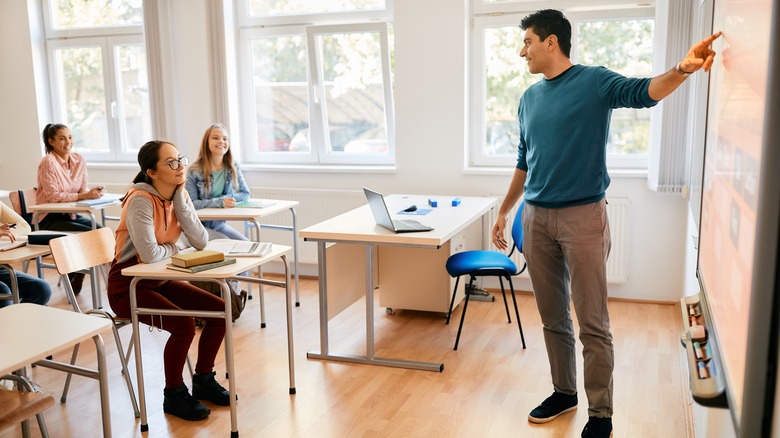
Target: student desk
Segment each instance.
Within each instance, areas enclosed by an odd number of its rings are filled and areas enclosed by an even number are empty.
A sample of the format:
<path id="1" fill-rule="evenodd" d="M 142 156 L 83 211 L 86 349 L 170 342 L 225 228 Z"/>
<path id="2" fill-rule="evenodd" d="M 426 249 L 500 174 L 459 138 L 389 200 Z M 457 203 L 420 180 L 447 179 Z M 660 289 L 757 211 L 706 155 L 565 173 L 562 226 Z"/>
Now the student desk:
<path id="1" fill-rule="evenodd" d="M 0 294 L 0 299 L 4 300 L 11 298 L 16 305 L 20 300 L 18 289 L 18 284 L 12 264 L 27 261 L 33 259 L 37 259 L 38 263 L 38 277 L 42 278 L 40 258 L 50 254 L 50 250 L 48 246 L 42 245 L 27 245 L 7 251 L 0 251 L 0 269 L 5 269 L 9 272 L 11 280 L 11 289 L 12 293 L 10 296 L 6 294 Z"/>
<path id="2" fill-rule="evenodd" d="M 410 255 L 417 248 L 440 249 L 495 207 L 497 198 L 479 197 L 461 197 L 461 204 L 455 207 L 451 206 L 451 196 L 391 195 L 384 198 L 393 219 L 414 219 L 434 228 L 434 231 L 396 234 L 376 224 L 368 205 L 363 206 L 302 230 L 300 234 L 307 241 L 318 242 L 319 303 L 320 323 L 320 351 L 309 352 L 306 356 L 310 358 L 434 371 L 443 371 L 443 364 L 374 357 L 374 319 L 375 251 L 379 246 L 381 251 L 388 247 L 401 251 L 410 250 Z M 362 356 L 334 353 L 329 351 L 328 326 L 329 315 L 328 304 L 328 262 L 326 258 L 328 243 L 348 243 L 362 245 L 365 249 L 365 272 L 359 272 L 361 278 L 365 277 L 366 323 L 366 355 Z M 445 303 L 452 292 L 449 281 L 442 287 L 433 290 L 410 281 L 396 285 L 387 291 L 386 283 L 394 278 L 404 278 L 405 274 L 392 266 L 379 266 L 382 273 L 379 278 L 380 296 L 401 294 L 404 289 L 415 295 L 440 295 Z M 430 208 L 427 201 L 430 197 L 436 199 L 439 206 L 426 215 L 398 215 L 399 211 L 413 204 L 419 209 Z M 443 276 L 449 279 L 443 263 L 436 262 L 416 267 L 423 270 L 423 276 Z M 482 219 L 483 230 L 491 225 Z M 404 259 L 402 254 L 392 258 L 399 261 Z M 437 258 L 445 260 L 449 252 Z M 399 304 L 398 308 L 413 308 Z M 348 274 L 356 269 L 343 270 Z"/>
<path id="3" fill-rule="evenodd" d="M 258 199 L 252 198 L 249 202 L 255 202 L 272 203 L 267 207 L 260 208 L 254 207 L 212 208 L 207 208 L 196 210 L 198 217 L 204 221 L 210 220 L 245 221 L 252 223 L 257 231 L 257 236 L 256 241 L 259 241 L 259 230 L 262 228 L 288 230 L 293 233 L 293 252 L 295 279 L 295 305 L 299 307 L 300 303 L 299 295 L 298 238 L 297 220 L 295 208 L 299 205 L 299 201 L 263 199 Z M 261 224 L 260 219 L 282 211 L 289 210 L 292 217 L 292 226 Z M 265 319 L 264 304 L 261 298 L 261 320 L 264 324 Z"/>
<path id="4" fill-rule="evenodd" d="M 16 371 L 30 364 L 98 379 L 101 404 L 103 432 L 103 437 L 111 437 L 111 429 L 107 372 L 103 340 L 100 333 L 111 330 L 112 322 L 107 319 L 95 317 L 51 307 L 37 305 L 29 303 L 22 303 L 0 309 L 0 333 L 16 334 L 4 337 L 3 353 L 0 357 L 0 375 Z M 98 369 L 94 370 L 46 359 L 45 357 L 65 347 L 73 346 L 92 337 L 96 345 Z"/>
<path id="5" fill-rule="evenodd" d="M 81 213 L 87 214 L 90 218 L 92 222 L 92 229 L 96 228 L 97 222 L 95 214 L 99 212 L 101 215 L 101 223 L 104 224 L 106 218 L 105 213 L 105 209 L 112 206 L 119 205 L 119 198 L 123 195 L 109 193 L 105 193 L 106 202 L 93 205 L 80 205 L 76 202 L 50 203 L 35 204 L 27 207 L 28 210 L 32 212 L 32 221 L 34 230 L 38 230 L 39 216 L 44 213 L 72 213 L 76 214 Z"/>
<path id="6" fill-rule="evenodd" d="M 223 297 L 230 297 L 230 291 L 225 280 L 232 279 L 285 288 L 287 325 L 289 374 L 290 382 L 290 394 L 295 394 L 291 297 L 289 284 L 291 279 L 286 256 L 291 252 L 290 246 L 274 245 L 271 252 L 264 257 L 236 257 L 236 263 L 196 273 L 188 273 L 167 269 L 166 265 L 170 264 L 170 258 L 158 262 L 147 264 L 142 263 L 123 269 L 121 274 L 134 277 L 130 285 L 131 314 L 134 334 L 134 346 L 141 417 L 141 432 L 148 431 L 141 348 L 138 315 L 184 315 L 205 318 L 224 318 L 226 322 L 225 347 L 227 372 L 229 379 L 231 426 L 231 436 L 238 436 L 236 405 L 236 392 L 232 330 L 233 326 L 231 316 L 232 310 L 230 298 L 224 299 L 225 308 L 223 312 L 142 308 L 137 307 L 136 287 L 139 280 L 158 280 L 211 281 L 220 284 Z M 237 277 L 240 273 L 248 271 L 280 257 L 285 267 L 285 281 L 281 282 L 261 278 Z"/>
<path id="7" fill-rule="evenodd" d="M 99 212 L 101 215 L 101 225 L 106 223 L 105 209 L 112 206 L 119 205 L 119 198 L 123 195 L 107 193 L 104 196 L 108 197 L 107 202 L 93 205 L 80 205 L 75 202 L 55 203 L 46 203 L 29 206 L 26 208 L 32 212 L 32 221 L 34 230 L 39 230 L 39 216 L 44 213 L 85 213 L 90 217 L 92 224 L 92 230 L 96 229 L 98 223 L 95 214 Z M 92 294 L 93 308 L 98 309 L 102 308 L 102 298 L 99 285 L 93 267 L 90 274 L 90 283 Z M 48 264 L 47 267 L 53 267 Z"/>

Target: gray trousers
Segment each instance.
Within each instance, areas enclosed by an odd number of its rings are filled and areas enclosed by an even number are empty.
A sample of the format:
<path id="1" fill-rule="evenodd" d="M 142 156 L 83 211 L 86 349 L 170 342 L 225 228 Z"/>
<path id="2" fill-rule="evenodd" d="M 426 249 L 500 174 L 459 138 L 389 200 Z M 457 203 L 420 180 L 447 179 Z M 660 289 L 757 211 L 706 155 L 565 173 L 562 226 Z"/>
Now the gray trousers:
<path id="1" fill-rule="evenodd" d="M 605 200 L 585 205 L 556 209 L 537 207 L 526 203 L 523 213 L 524 251 L 537 305 L 543 325 L 544 337 L 555 391 L 571 395 L 577 393 L 575 340 L 570 305 L 573 301 L 580 328 L 580 340 L 583 345 L 584 371 L 584 384 L 589 404 L 588 416 L 611 417 L 613 412 L 613 381 L 614 355 L 607 304 L 606 262 L 610 251 L 611 241 Z"/>

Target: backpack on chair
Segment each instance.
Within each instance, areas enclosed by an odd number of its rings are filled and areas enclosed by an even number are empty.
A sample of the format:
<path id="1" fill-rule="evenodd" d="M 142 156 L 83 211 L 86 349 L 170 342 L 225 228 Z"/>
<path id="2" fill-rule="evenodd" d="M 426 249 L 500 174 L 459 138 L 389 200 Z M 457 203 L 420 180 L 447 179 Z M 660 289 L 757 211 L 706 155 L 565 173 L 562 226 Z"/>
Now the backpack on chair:
<path id="1" fill-rule="evenodd" d="M 234 323 L 239 317 L 244 309 L 245 308 L 248 294 L 246 290 L 241 290 L 239 282 L 235 280 L 230 279 L 226 280 L 231 295 L 232 319 Z M 221 288 L 218 283 L 207 281 L 191 281 L 190 283 L 221 298 Z"/>

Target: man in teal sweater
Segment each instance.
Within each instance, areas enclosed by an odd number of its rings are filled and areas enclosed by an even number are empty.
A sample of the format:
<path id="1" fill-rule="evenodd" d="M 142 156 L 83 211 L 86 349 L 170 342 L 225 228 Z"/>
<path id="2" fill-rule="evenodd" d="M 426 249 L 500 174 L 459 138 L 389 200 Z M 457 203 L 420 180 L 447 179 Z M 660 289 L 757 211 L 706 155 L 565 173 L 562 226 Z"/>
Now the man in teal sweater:
<path id="1" fill-rule="evenodd" d="M 675 90 L 689 74 L 701 69 L 709 71 L 715 55 L 709 46 L 721 33 L 715 34 L 693 45 L 683 60 L 669 71 L 653 78 L 626 78 L 605 68 L 573 65 L 569 58 L 571 46 L 571 25 L 559 10 L 541 10 L 524 18 L 520 26 L 525 32 L 520 56 L 525 58 L 530 72 L 544 74 L 544 79 L 528 88 L 521 98 L 518 111 L 520 140 L 516 170 L 492 231 L 492 240 L 499 249 L 507 249 L 504 233 L 508 214 L 524 193 L 526 204 L 523 214 L 524 251 L 537 305 L 542 321 L 554 392 L 529 414 L 529 422 L 545 423 L 577 407 L 575 340 L 569 305 L 571 299 L 578 317 L 584 360 L 584 386 L 588 401 L 589 420 L 582 431 L 582 437 L 610 437 L 612 433 L 614 356 L 607 304 L 606 264 L 611 245 L 606 210 L 605 192 L 610 182 L 606 164 L 606 146 L 612 109 L 621 107 L 640 108 L 652 107 Z"/>

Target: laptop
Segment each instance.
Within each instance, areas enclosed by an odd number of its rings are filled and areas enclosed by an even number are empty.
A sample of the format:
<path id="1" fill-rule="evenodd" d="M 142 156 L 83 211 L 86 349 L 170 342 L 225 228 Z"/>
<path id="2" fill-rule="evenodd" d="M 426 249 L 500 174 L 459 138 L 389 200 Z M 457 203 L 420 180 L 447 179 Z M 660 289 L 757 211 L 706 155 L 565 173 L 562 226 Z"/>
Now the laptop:
<path id="1" fill-rule="evenodd" d="M 392 220 L 382 194 L 376 192 L 364 187 L 363 189 L 370 208 L 377 224 L 396 233 L 432 231 L 434 229 L 415 220 Z"/>

